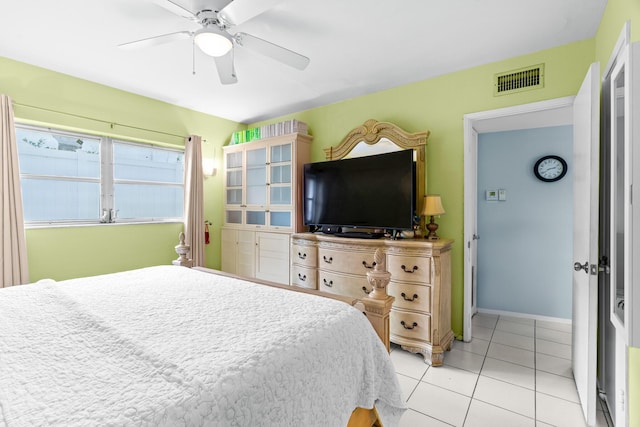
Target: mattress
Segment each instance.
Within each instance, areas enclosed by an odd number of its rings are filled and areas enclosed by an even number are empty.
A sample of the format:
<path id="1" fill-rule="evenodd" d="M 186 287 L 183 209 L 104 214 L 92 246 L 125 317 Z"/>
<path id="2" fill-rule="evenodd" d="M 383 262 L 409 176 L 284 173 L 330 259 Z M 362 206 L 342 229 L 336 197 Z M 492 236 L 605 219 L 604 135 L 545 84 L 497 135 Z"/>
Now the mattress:
<path id="1" fill-rule="evenodd" d="M 357 407 L 370 408 L 375 405 L 385 426 L 396 426 L 406 406 L 389 355 L 363 313 L 343 302 L 175 266 L 159 266 L 118 273 L 58 282 L 49 280 L 0 290 L 0 425 L 10 426 L 79 425 L 122 426 L 346 426 L 352 410 Z"/>

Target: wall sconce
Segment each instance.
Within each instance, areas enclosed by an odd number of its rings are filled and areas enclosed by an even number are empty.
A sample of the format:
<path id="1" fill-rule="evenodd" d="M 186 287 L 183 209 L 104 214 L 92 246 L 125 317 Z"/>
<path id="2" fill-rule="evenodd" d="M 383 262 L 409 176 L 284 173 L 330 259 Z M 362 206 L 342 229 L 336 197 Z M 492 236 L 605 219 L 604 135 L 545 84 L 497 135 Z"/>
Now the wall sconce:
<path id="1" fill-rule="evenodd" d="M 217 171 L 214 158 L 203 158 L 202 162 L 203 174 L 206 177 L 211 177 L 216 175 Z"/>
<path id="2" fill-rule="evenodd" d="M 429 233 L 424 237 L 427 239 L 434 240 L 438 240 L 439 238 L 436 233 L 438 226 L 434 221 L 434 216 L 444 214 L 445 212 L 444 208 L 443 208 L 440 195 L 426 195 L 424 198 L 424 206 L 422 214 L 425 218 L 426 223 L 426 217 L 430 215 L 430 222 L 425 226 Z"/>
<path id="3" fill-rule="evenodd" d="M 217 175 L 217 148 L 213 146 L 213 155 L 210 159 L 203 156 L 202 160 L 203 174 L 205 177 L 211 177 Z"/>

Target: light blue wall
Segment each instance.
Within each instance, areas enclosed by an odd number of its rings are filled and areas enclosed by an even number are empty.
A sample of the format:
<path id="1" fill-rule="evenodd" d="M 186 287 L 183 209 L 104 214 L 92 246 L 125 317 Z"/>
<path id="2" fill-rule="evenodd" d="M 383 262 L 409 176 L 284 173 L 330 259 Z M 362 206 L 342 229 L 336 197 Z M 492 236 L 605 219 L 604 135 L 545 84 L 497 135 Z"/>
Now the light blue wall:
<path id="1" fill-rule="evenodd" d="M 478 140 L 478 230 L 480 237 L 478 242 L 477 301 L 478 308 L 570 319 L 572 312 L 572 126 L 558 126 L 552 127 L 480 134 Z M 536 160 L 547 153 L 562 156 L 568 162 L 568 173 L 562 180 L 552 183 L 547 183 L 537 180 L 532 172 Z M 487 201 L 484 192 L 488 190 L 506 189 L 506 201 Z"/>

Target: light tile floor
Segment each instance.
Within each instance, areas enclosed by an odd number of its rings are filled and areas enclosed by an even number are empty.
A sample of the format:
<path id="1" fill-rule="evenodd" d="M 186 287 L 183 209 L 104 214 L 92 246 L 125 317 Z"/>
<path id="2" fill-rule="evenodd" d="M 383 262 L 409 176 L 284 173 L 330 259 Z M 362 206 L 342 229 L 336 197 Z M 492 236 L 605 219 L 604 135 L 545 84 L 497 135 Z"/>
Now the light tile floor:
<path id="1" fill-rule="evenodd" d="M 571 369 L 571 326 L 567 324 L 521 318 L 492 315 L 479 313 L 473 317 L 473 340 L 468 343 L 454 341 L 451 351 L 445 353 L 443 367 L 431 367 L 423 362 L 422 356 L 410 353 L 392 344 L 391 356 L 409 408 L 401 420 L 401 427 L 432 427 L 449 426 L 480 427 L 525 426 L 538 427 L 555 426 L 580 427 L 585 425 Z M 608 427 L 604 406 L 598 398 L 597 427 Z"/>

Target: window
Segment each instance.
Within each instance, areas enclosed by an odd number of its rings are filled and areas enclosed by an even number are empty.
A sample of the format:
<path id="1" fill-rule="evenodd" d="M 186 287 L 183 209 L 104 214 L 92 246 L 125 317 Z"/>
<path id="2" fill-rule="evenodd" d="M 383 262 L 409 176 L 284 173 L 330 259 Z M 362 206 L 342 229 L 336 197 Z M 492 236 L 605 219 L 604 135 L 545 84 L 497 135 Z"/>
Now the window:
<path id="1" fill-rule="evenodd" d="M 180 150 L 48 129 L 17 125 L 16 129 L 25 220 L 29 224 L 47 223 L 112 222 L 117 218 L 119 222 L 162 221 L 183 220 L 184 177 L 184 152 Z"/>

